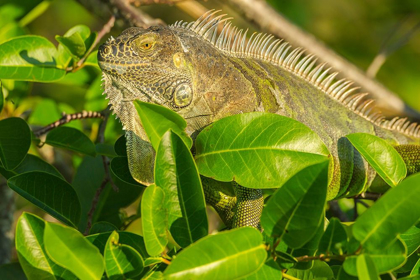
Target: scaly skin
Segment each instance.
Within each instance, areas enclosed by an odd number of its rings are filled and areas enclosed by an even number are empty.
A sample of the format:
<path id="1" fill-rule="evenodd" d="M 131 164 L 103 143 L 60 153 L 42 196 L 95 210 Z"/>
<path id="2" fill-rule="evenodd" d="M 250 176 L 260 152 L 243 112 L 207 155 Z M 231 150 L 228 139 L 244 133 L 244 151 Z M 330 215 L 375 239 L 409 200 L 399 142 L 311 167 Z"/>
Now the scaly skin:
<path id="1" fill-rule="evenodd" d="M 254 48 L 250 45 L 249 51 L 236 47 L 236 51 L 229 51 L 208 39 L 210 35 L 203 35 L 207 29 L 200 29 L 197 22 L 191 29 L 179 26 L 167 27 L 155 26 L 148 29 L 136 28 L 126 29 L 117 39 L 111 39 L 99 48 L 98 57 L 99 64 L 104 74 L 105 91 L 115 112 L 120 119 L 126 132 L 129 164 L 131 174 L 138 181 L 148 185 L 153 182 L 153 169 L 154 152 L 147 140 L 134 107 L 131 101 L 137 99 L 147 102 L 158 103 L 176 111 L 187 120 L 187 132 L 193 137 L 205 126 L 223 117 L 245 112 L 262 111 L 274 113 L 295 119 L 305 124 L 319 135 L 333 155 L 333 163 L 330 169 L 328 199 L 357 195 L 369 187 L 376 176 L 375 172 L 352 146 L 345 136 L 350 133 L 361 132 L 377 135 L 396 147 L 408 165 L 410 172 L 418 172 L 420 164 L 419 139 L 413 130 L 395 129 L 364 113 L 367 109 L 351 109 L 351 104 L 358 104 L 359 100 L 355 97 L 351 101 L 341 101 L 329 94 L 317 84 L 308 80 L 304 75 L 278 65 L 272 52 L 271 59 L 257 54 L 262 53 L 262 41 L 256 41 Z M 207 202 L 213 205 L 228 227 L 249 226 L 258 227 L 263 204 L 262 191 L 236 186 L 236 196 L 229 196 L 215 183 L 208 179 L 202 179 Z"/>

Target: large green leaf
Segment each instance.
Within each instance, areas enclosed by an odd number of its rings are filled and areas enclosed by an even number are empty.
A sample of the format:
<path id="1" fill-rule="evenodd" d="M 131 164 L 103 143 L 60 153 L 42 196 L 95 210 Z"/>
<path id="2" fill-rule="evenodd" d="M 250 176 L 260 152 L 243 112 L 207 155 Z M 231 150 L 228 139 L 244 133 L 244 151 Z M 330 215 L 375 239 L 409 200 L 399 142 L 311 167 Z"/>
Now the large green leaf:
<path id="1" fill-rule="evenodd" d="M 37 171 L 32 171 L 12 177 L 8 181 L 9 187 L 22 196 L 54 217 L 65 223 L 75 226 L 79 223 L 81 212 L 81 206 L 77 195 L 73 187 L 61 178 L 45 172 Z"/>
<path id="2" fill-rule="evenodd" d="M 46 250 L 50 258 L 59 265 L 71 271 L 80 279 L 101 279 L 104 269 L 104 262 L 102 256 L 97 248 L 92 244 L 78 231 L 72 228 L 52 223 L 47 223 L 44 234 L 44 241 Z"/>
<path id="3" fill-rule="evenodd" d="M 306 270 L 291 269 L 287 271 L 287 274 L 298 279 L 307 280 L 329 280 L 334 279 L 333 271 L 332 270 L 328 264 L 322 261 L 316 260 L 313 265 L 310 269 Z M 285 277 L 284 277 L 283 279 L 289 279 Z"/>
<path id="4" fill-rule="evenodd" d="M 234 180 L 244 187 L 255 188 L 276 188 L 281 186 L 290 178 L 305 167 L 325 161 L 329 157 L 329 153 L 319 136 L 298 121 L 275 114 L 255 112 L 253 113 L 240 114 L 224 118 L 205 128 L 198 136 L 196 140 L 196 162 L 201 174 L 222 181 L 230 181 Z"/>
<path id="5" fill-rule="evenodd" d="M 294 248 L 300 248 L 314 236 L 317 229 L 323 220 L 324 214 L 324 206 L 326 201 L 328 181 L 328 161 L 307 167 L 300 171 L 290 179 L 273 194 L 267 203 L 263 211 L 261 218 L 261 224 L 265 232 L 269 235 L 275 237 L 282 238 L 289 247 Z"/>
<path id="6" fill-rule="evenodd" d="M 404 244 L 398 239 L 389 245 L 384 249 L 380 247 L 373 251 L 364 251 L 364 254 L 369 256 L 374 263 L 379 275 L 396 269 L 402 266 L 406 260 L 406 248 Z M 358 256 L 351 256 L 347 257 L 343 265 L 344 268 L 347 273 L 353 276 L 358 276 L 357 264 L 357 260 Z"/>
<path id="7" fill-rule="evenodd" d="M 63 279 L 77 279 L 70 271 L 66 270 L 55 263 L 51 259 L 47 254 L 44 247 L 44 236 L 45 222 L 35 215 L 28 213 L 23 213 L 18 220 L 16 230 L 16 235 L 15 239 L 16 243 L 16 248 L 20 263 L 28 278 L 29 279 L 54 279 L 60 277 Z"/>
<path id="8" fill-rule="evenodd" d="M 8 170 L 11 170 L 15 168 L 22 162 L 26 155 L 29 149 L 31 141 L 31 137 L 29 128 L 25 121 L 19 118 L 9 118 L 0 121 L 0 160 L 4 168 Z"/>
<path id="9" fill-rule="evenodd" d="M 116 231 L 112 232 L 107 241 L 104 253 L 105 267 L 106 273 L 109 279 L 120 279 L 133 278 L 139 275 L 143 270 L 144 264 L 143 260 L 141 256 L 135 249 L 128 245 L 119 243 L 119 235 Z"/>
<path id="10" fill-rule="evenodd" d="M 94 157 L 96 155 L 96 151 L 95 146 L 91 140 L 83 133 L 77 129 L 69 127 L 58 127 L 49 132 L 46 138 L 45 143 L 53 146 L 58 147 L 69 149 L 78 152 L 89 155 Z"/>
<path id="11" fill-rule="evenodd" d="M 338 218 L 333 217 L 330 221 L 327 228 L 320 241 L 318 250 L 318 254 L 341 254 L 345 251 L 345 247 L 347 243 L 347 234 L 345 229 Z"/>
<path id="12" fill-rule="evenodd" d="M 141 204 L 141 210 L 143 233 L 148 254 L 153 256 L 161 253 L 164 249 L 168 242 L 167 229 L 167 212 L 168 210 L 165 206 L 165 192 L 160 188 L 155 185 L 148 186 L 143 194 Z"/>
<path id="13" fill-rule="evenodd" d="M 59 69 L 63 66 L 57 64 L 56 60 L 57 54 L 57 50 L 53 44 L 45 38 L 43 37 L 31 35 L 27 35 L 11 39 L 0 45 L 0 79 L 8 79 L 43 82 L 50 82 L 58 80 L 65 76 L 66 72 L 64 69 Z"/>
<path id="14" fill-rule="evenodd" d="M 10 171 L 8 171 L 6 175 L 3 171 L 3 169 L 0 163 L 0 173 L 7 179 L 8 179 L 13 176 L 23 173 L 31 171 L 43 171 L 64 179 L 63 177 L 55 167 L 49 164 L 40 158 L 31 154 L 27 154 L 23 161 L 14 169 Z"/>
<path id="15" fill-rule="evenodd" d="M 379 275 L 377 270 L 373 261 L 368 255 L 363 254 L 358 256 L 356 261 L 357 265 L 357 274 L 359 278 L 360 279 L 373 280 L 377 280 L 379 279 Z"/>
<path id="16" fill-rule="evenodd" d="M 264 244 L 262 242 L 262 234 L 254 228 L 244 227 L 212 235 L 205 237 L 188 247 L 178 254 L 169 267 L 165 270 L 164 275 L 165 279 L 198 279 L 202 280 L 209 279 L 234 279 L 246 276 L 256 272 L 263 265 L 267 255 Z"/>
<path id="17" fill-rule="evenodd" d="M 169 109 L 162 106 L 150 103 L 142 102 L 138 100 L 135 100 L 134 103 L 142 124 L 152 145 L 155 150 L 157 150 L 160 142 L 165 132 L 171 129 L 179 136 L 190 149 L 192 145 L 192 141 L 190 137 L 186 134 L 184 130 L 187 124 L 183 118 L 176 113 Z"/>
<path id="18" fill-rule="evenodd" d="M 396 239 L 398 235 L 405 232 L 419 220 L 420 206 L 420 174 L 415 174 L 407 178 L 396 187 L 390 190 L 371 207 L 362 214 L 356 221 L 352 228 L 354 237 L 365 247 L 373 251 L 377 248 L 381 248 L 386 244 L 391 244 Z"/>
<path id="19" fill-rule="evenodd" d="M 140 187 L 145 187 L 133 179 L 129 169 L 128 158 L 126 157 L 118 157 L 120 156 L 113 158 L 111 162 L 110 167 L 112 178 L 115 184 L 118 186 L 121 184 L 126 184 L 127 186 Z"/>
<path id="20" fill-rule="evenodd" d="M 355 133 L 346 136 L 353 145 L 368 162 L 377 172 L 382 177 L 386 183 L 393 187 L 395 187 L 407 174 L 406 166 L 400 154 L 389 144 L 384 140 L 371 134 L 361 133 Z"/>
<path id="21" fill-rule="evenodd" d="M 185 247 L 207 235 L 208 231 L 208 222 L 206 212 L 206 206 L 202 187 L 199 174 L 190 151 L 179 136 L 170 130 L 163 135 L 162 139 L 157 151 L 155 163 L 155 183 L 165 191 L 165 206 L 168 210 L 168 225 L 174 239 L 181 247 Z"/>

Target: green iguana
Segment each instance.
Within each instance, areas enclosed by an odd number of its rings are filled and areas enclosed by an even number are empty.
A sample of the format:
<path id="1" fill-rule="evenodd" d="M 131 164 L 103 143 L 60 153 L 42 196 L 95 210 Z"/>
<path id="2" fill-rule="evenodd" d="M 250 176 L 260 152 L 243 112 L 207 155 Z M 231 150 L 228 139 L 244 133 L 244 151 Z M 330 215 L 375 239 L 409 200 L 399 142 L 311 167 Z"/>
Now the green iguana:
<path id="1" fill-rule="evenodd" d="M 230 115 L 256 111 L 276 113 L 300 121 L 318 134 L 334 156 L 329 172 L 328 199 L 356 195 L 367 189 L 375 179 L 376 173 L 344 136 L 357 132 L 373 134 L 386 140 L 396 148 L 408 166 L 409 173 L 420 171 L 420 126 L 403 118 L 385 119 L 373 105 L 373 101 L 365 98 L 366 93 L 357 93 L 357 89 L 346 79 L 335 80 L 337 73 L 330 73 L 324 64 L 317 64 L 313 55 L 304 55 L 300 48 L 292 50 L 289 45 L 267 34 L 254 34 L 247 40 L 247 33 L 232 26 L 223 15 L 215 16 L 215 12 L 208 12 L 196 21 L 189 23 L 180 21 L 170 26 L 153 26 L 147 29 L 129 28 L 116 38 L 111 38 L 99 48 L 98 60 L 103 73 L 105 91 L 113 110 L 121 121 L 126 134 L 128 159 L 131 174 L 139 182 L 148 185 L 153 182 L 153 171 L 154 151 L 147 139 L 132 101 L 136 99 L 161 104 L 179 113 L 187 122 L 187 133 L 193 136 L 209 124 L 219 119 Z M 203 178 L 203 186 L 207 202 L 214 207 L 228 227 L 258 226 L 263 204 L 262 190 L 235 186 L 236 197 L 227 195 L 216 181 Z M 223 30 L 218 35 L 218 27 L 224 22 Z"/>

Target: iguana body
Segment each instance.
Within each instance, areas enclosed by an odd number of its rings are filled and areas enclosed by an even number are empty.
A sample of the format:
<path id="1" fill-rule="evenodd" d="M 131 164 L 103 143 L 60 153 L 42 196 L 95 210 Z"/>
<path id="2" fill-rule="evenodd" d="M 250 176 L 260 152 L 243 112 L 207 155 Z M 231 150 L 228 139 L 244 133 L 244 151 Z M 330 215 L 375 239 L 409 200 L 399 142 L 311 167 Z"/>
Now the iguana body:
<path id="1" fill-rule="evenodd" d="M 375 177 L 375 173 L 345 137 L 349 133 L 362 132 L 377 135 L 397 147 L 412 172 L 419 171 L 419 127 L 402 119 L 386 120 L 375 109 L 370 100 L 364 100 L 364 94 L 357 94 L 346 80 L 335 81 L 335 73 L 329 74 L 323 65 L 315 65 L 315 59 L 309 55 L 304 57 L 299 49 L 289 51 L 288 45 L 267 35 L 258 34 L 246 42 L 246 35 L 226 23 L 221 35 L 217 35 L 217 28 L 223 19 L 206 15 L 195 22 L 188 24 L 179 22 L 169 27 L 157 26 L 148 29 L 134 28 L 127 29 L 116 39 L 111 39 L 101 47 L 98 53 L 99 64 L 104 72 L 105 89 L 114 111 L 120 119 L 126 132 L 130 171 L 136 180 L 147 184 L 153 182 L 153 150 L 148 143 L 131 100 L 137 99 L 164 105 L 176 111 L 186 119 L 188 133 L 194 137 L 203 127 L 223 117 L 246 112 L 261 111 L 275 113 L 295 119 L 305 124 L 319 135 L 330 151 L 334 159 L 330 169 L 328 199 L 359 194 L 370 186 Z M 237 198 L 225 195 L 217 182 L 204 180 L 206 199 L 214 206 L 228 226 L 257 225 L 263 202 L 261 191 L 237 187 Z"/>

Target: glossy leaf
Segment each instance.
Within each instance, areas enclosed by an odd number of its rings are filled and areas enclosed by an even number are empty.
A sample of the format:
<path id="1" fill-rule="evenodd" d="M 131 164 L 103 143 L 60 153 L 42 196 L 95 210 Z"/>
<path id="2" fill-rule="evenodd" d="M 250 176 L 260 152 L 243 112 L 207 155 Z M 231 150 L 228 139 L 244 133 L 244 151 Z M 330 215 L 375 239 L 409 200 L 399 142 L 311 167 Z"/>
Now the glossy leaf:
<path id="1" fill-rule="evenodd" d="M 179 136 L 171 131 L 167 131 L 163 136 L 156 155 L 155 166 L 155 183 L 163 189 L 165 193 L 165 206 L 168 210 L 168 225 L 174 239 L 181 247 L 185 247 L 207 235 L 208 231 L 208 224 L 205 201 L 200 179 L 196 165 L 190 151 Z"/>
<path id="2" fill-rule="evenodd" d="M 138 252 L 145 258 L 148 258 L 149 256 L 146 250 L 144 240 L 142 236 L 129 232 L 123 231 L 119 233 L 119 243 L 128 245 L 133 248 Z M 107 233 L 102 233 L 90 235 L 85 238 L 97 247 L 102 254 L 104 253 L 105 247 L 111 233 L 112 232 L 105 232 Z"/>
<path id="3" fill-rule="evenodd" d="M 101 279 L 104 269 L 104 264 L 102 256 L 97 248 L 93 245 L 78 231 L 72 228 L 52 223 L 48 223 L 46 226 L 44 236 L 45 248 L 50 258 L 61 266 L 71 271 L 80 279 Z"/>
<path id="4" fill-rule="evenodd" d="M 144 263 L 142 258 L 140 254 L 134 249 L 128 245 L 119 243 L 119 234 L 115 231 L 110 235 L 106 244 L 104 253 L 105 267 L 106 273 L 109 279 L 120 279 L 133 278 L 139 275 L 143 271 Z"/>
<path id="5" fill-rule="evenodd" d="M 402 266 L 406 260 L 406 249 L 404 244 L 398 239 L 393 242 L 385 248 L 382 246 L 373 251 L 365 251 L 364 254 L 369 256 L 374 263 L 379 275 L 396 269 Z M 343 265 L 344 268 L 347 273 L 353 276 L 357 276 L 357 256 L 351 256 L 347 257 Z"/>
<path id="6" fill-rule="evenodd" d="M 250 188 L 277 188 L 281 186 L 295 174 L 306 167 L 325 161 L 329 157 L 329 152 L 318 135 L 299 122 L 283 116 L 267 113 L 255 112 L 236 115 L 224 118 L 205 128 L 198 136 L 196 140 L 196 162 L 199 170 L 202 175 L 221 181 L 235 181 L 242 186 Z"/>
<path id="7" fill-rule="evenodd" d="M 255 273 L 247 277 L 241 279 L 245 280 L 256 280 L 277 279 L 282 279 L 283 274 L 281 269 L 276 262 L 271 259 L 271 260 L 268 261 Z"/>
<path id="8" fill-rule="evenodd" d="M 400 154 L 389 144 L 384 140 L 371 134 L 361 133 L 355 133 L 346 136 L 353 145 L 368 162 L 377 172 L 382 177 L 386 183 L 393 187 L 395 187 L 407 174 L 406 166 Z"/>
<path id="9" fill-rule="evenodd" d="M 318 254 L 341 254 L 345 251 L 345 247 L 347 243 L 347 235 L 346 231 L 344 227 L 341 223 L 339 219 L 333 217 L 329 222 L 328 226 L 320 241 L 318 250 Z"/>
<path id="10" fill-rule="evenodd" d="M 356 263 L 357 267 L 357 274 L 359 278 L 360 279 L 373 280 L 377 280 L 379 279 L 379 275 L 373 261 L 369 256 L 369 255 L 362 254 L 357 257 Z"/>
<path id="11" fill-rule="evenodd" d="M 66 72 L 61 66 L 56 63 L 57 50 L 53 44 L 44 37 L 29 35 L 23 36 L 14 38 L 0 45 L 0 79 L 8 79 L 43 82 L 49 82 L 56 81 L 65 76 Z"/>
<path id="12" fill-rule="evenodd" d="M 260 232 L 253 228 L 245 227 L 223 232 L 205 237 L 180 252 L 165 271 L 164 274 L 165 279 L 198 279 L 202 280 L 209 279 L 220 279 L 221 275 L 225 279 L 234 279 L 246 276 L 256 272 L 264 263 L 267 254 L 264 246 L 262 242 L 262 236 Z"/>
<path id="13" fill-rule="evenodd" d="M 165 194 L 163 190 L 155 185 L 148 186 L 143 194 L 141 204 L 141 214 L 142 218 L 143 234 L 145 241 L 147 251 L 149 255 L 154 256 L 160 254 L 164 249 L 168 242 L 168 237 L 166 232 L 167 228 L 167 212 L 168 210 L 165 206 Z"/>
<path id="14" fill-rule="evenodd" d="M 373 206 L 368 209 L 358 218 L 353 226 L 353 235 L 361 243 L 363 247 L 373 250 L 383 247 L 384 244 L 390 244 L 396 239 L 398 235 L 405 232 L 418 221 L 420 210 L 420 184 L 420 174 L 415 174 L 407 178 L 395 188 L 390 190 L 376 202 Z"/>
<path id="15" fill-rule="evenodd" d="M 293 277 L 304 280 L 323 279 L 334 279 L 334 276 L 332 271 L 329 265 L 324 262 L 317 260 L 316 262 L 315 260 L 313 265 L 310 269 L 306 270 L 291 269 L 287 271 L 287 274 Z"/>
<path id="16" fill-rule="evenodd" d="M 411 272 L 410 271 L 410 275 L 419 275 L 420 277 L 420 257 L 419 259 L 414 266 Z"/>
<path id="17" fill-rule="evenodd" d="M 169 109 L 162 106 L 150 103 L 142 102 L 138 100 L 134 100 L 134 104 L 139 116 L 142 124 L 152 145 L 155 150 L 157 150 L 162 137 L 163 137 L 164 133 L 170 129 L 179 136 L 189 149 L 192 145 L 192 139 L 185 133 L 186 123 L 184 119 L 176 113 Z"/>
<path id="18" fill-rule="evenodd" d="M 112 232 L 118 230 L 118 228 L 114 225 L 108 222 L 102 221 L 101 222 L 97 222 L 93 224 L 89 232 L 90 235 L 100 233 L 108 232 Z"/>
<path id="19" fill-rule="evenodd" d="M 290 179 L 273 194 L 267 203 L 263 211 L 261 218 L 261 224 L 265 232 L 269 235 L 275 237 L 282 238 L 289 247 L 294 248 L 300 248 L 314 236 L 317 229 L 323 220 L 324 214 L 324 206 L 326 201 L 328 180 L 328 161 L 304 168 Z"/>
<path id="20" fill-rule="evenodd" d="M 142 187 L 144 186 L 142 185 L 133 179 L 130 172 L 127 157 L 116 157 L 111 160 L 110 168 L 112 177 L 115 183 L 119 186 L 120 183 L 126 184 L 127 186 Z"/>
<path id="21" fill-rule="evenodd" d="M 8 181 L 9 187 L 22 196 L 54 217 L 65 223 L 72 225 L 77 225 L 80 219 L 81 211 L 80 203 L 74 188 L 61 178 L 45 172 L 37 171 L 32 171 L 12 177 Z"/>
<path id="22" fill-rule="evenodd" d="M 17 222 L 16 231 L 16 248 L 20 263 L 28 278 L 29 279 L 54 279 L 60 277 L 64 279 L 76 279 L 76 277 L 69 271 L 61 267 L 52 260 L 46 253 L 44 245 L 44 237 L 45 223 L 41 218 L 29 213 L 23 213 Z"/>
<path id="23" fill-rule="evenodd" d="M 417 224 L 408 229 L 405 233 L 401 234 L 400 237 L 407 247 L 407 254 L 410 255 L 418 249 L 420 245 L 420 223 L 417 223 Z"/>
<path id="24" fill-rule="evenodd" d="M 96 33 L 91 34 L 90 30 L 87 26 L 79 25 L 72 28 L 63 36 L 57 35 L 55 38 L 71 55 L 77 59 L 79 59 L 84 56 L 84 55 L 90 48 L 96 38 Z"/>
<path id="25" fill-rule="evenodd" d="M 17 167 L 24 159 L 29 149 L 31 141 L 31 137 L 29 127 L 23 119 L 17 118 L 8 118 L 0 121 L 0 160 L 3 166 L 7 170 L 11 170 Z"/>
<path id="26" fill-rule="evenodd" d="M 45 143 L 53 146 L 67 149 L 89 155 L 94 157 L 96 155 L 96 151 L 95 146 L 89 138 L 85 134 L 78 130 L 70 127 L 58 127 L 49 132 L 46 138 Z"/>

